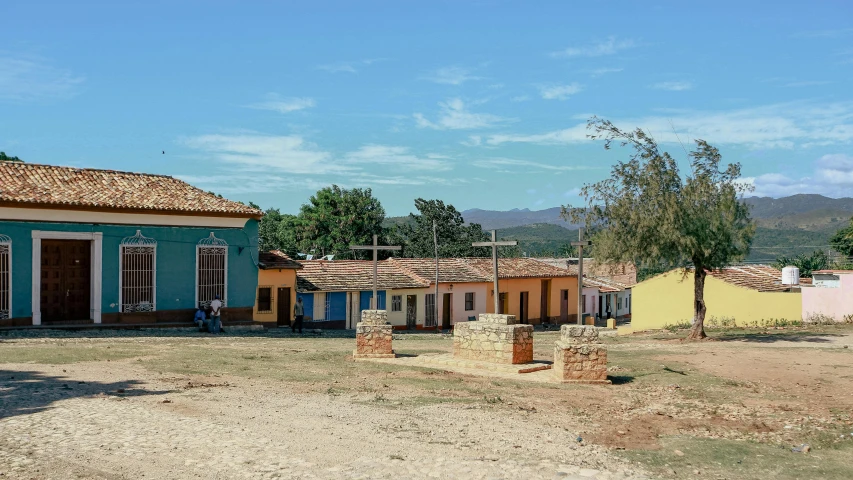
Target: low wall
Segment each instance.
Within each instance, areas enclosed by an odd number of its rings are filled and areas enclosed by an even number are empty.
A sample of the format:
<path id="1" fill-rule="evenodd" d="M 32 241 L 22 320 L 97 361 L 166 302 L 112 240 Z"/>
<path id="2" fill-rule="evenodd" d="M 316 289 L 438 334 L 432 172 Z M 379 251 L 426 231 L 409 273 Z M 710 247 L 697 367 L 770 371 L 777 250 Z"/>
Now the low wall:
<path id="1" fill-rule="evenodd" d="M 519 364 L 533 362 L 533 325 L 519 325 L 514 315 L 488 314 L 480 314 L 479 321 L 458 323 L 454 326 L 453 356 L 459 358 L 506 364 Z"/>
<path id="2" fill-rule="evenodd" d="M 565 382 L 590 383 L 607 383 L 607 349 L 600 341 L 596 327 L 590 326 L 562 325 L 561 330 L 561 340 L 556 342 L 554 356 L 553 371 L 558 380 Z"/>

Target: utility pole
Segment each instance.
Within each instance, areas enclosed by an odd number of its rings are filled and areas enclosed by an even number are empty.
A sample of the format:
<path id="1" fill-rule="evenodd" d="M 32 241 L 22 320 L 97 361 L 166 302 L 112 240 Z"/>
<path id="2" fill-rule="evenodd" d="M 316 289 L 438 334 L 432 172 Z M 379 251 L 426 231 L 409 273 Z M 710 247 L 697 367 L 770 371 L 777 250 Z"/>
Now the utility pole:
<path id="1" fill-rule="evenodd" d="M 578 314 L 577 325 L 583 325 L 583 313 L 584 308 L 583 301 L 583 247 L 592 245 L 590 241 L 584 239 L 584 230 L 581 226 L 579 230 L 579 241 L 570 243 L 572 246 L 576 246 L 578 249 L 578 296 L 577 300 L 578 310 Z"/>
<path id="2" fill-rule="evenodd" d="M 441 333 L 441 328 L 439 326 L 438 310 L 439 280 L 439 257 L 438 253 L 437 230 L 437 222 L 434 218 L 433 223 L 434 242 L 435 262 L 435 283 L 434 287 L 435 291 L 434 304 L 434 320 L 436 323 L 436 329 L 437 333 Z"/>

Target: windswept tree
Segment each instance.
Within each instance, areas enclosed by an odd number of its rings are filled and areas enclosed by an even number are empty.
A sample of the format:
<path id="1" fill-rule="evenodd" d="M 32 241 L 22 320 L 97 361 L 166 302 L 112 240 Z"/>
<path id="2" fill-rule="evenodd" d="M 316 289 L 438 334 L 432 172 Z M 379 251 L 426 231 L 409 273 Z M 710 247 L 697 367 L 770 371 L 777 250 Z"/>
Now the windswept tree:
<path id="1" fill-rule="evenodd" d="M 843 228 L 838 231 L 831 237 L 830 242 L 834 250 L 853 260 L 853 218 L 851 218 L 850 223 L 847 227 Z"/>
<path id="2" fill-rule="evenodd" d="M 640 268 L 666 266 L 670 268 L 682 268 L 685 277 L 692 273 L 694 284 L 694 314 L 693 325 L 688 338 L 700 339 L 705 337 L 704 324 L 706 309 L 704 290 L 707 271 L 725 267 L 743 259 L 749 251 L 756 228 L 749 215 L 749 209 L 741 196 L 751 188 L 740 181 L 741 166 L 737 163 L 727 165 L 721 170 L 721 156 L 718 150 L 703 140 L 696 140 L 696 148 L 690 154 L 690 173 L 683 179 L 676 161 L 669 153 L 661 151 L 654 138 L 642 130 L 622 131 L 609 121 L 592 117 L 587 127 L 595 132 L 590 138 L 603 140 L 605 149 L 610 149 L 614 142 L 633 151 L 628 159 L 614 165 L 609 178 L 582 188 L 581 193 L 587 204 L 581 207 L 562 207 L 562 216 L 575 222 L 582 221 L 593 228 L 596 260 L 606 263 L 633 262 Z"/>
<path id="3" fill-rule="evenodd" d="M 388 242 L 403 245 L 402 255 L 411 258 L 434 258 L 435 252 L 433 229 L 433 221 L 435 220 L 439 247 L 438 251 L 439 257 L 480 257 L 489 255 L 491 250 L 471 246 L 472 242 L 487 241 L 490 237 L 482 231 L 482 227 L 478 224 L 466 224 L 461 214 L 453 205 L 447 204 L 440 200 L 426 200 L 419 198 L 414 201 L 418 214 L 409 214 L 409 222 L 392 227 L 388 233 Z"/>

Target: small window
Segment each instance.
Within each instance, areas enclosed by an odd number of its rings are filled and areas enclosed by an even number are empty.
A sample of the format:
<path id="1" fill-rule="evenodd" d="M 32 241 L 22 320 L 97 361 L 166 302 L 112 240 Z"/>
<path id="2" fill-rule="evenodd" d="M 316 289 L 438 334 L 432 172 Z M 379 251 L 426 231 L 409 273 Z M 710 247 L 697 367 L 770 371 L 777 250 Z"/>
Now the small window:
<path id="1" fill-rule="evenodd" d="M 436 304 L 435 299 L 435 294 L 425 294 L 425 327 L 432 327 L 436 326 L 436 315 L 435 308 Z"/>
<path id="2" fill-rule="evenodd" d="M 474 310 L 474 293 L 472 292 L 468 292 L 470 293 L 465 293 L 465 309 L 466 311 L 470 311 Z"/>
<path id="3" fill-rule="evenodd" d="M 587 311 L 586 295 L 583 295 L 582 298 L 582 305 L 584 310 L 585 311 L 580 313 L 586 313 Z"/>
<path id="4" fill-rule="evenodd" d="M 264 286 L 262 287 L 258 287 L 258 292 L 257 303 L 258 313 L 272 313 L 272 287 Z"/>
<path id="5" fill-rule="evenodd" d="M 620 297 L 617 301 L 617 309 L 621 310 L 622 308 L 622 300 Z"/>
<path id="6" fill-rule="evenodd" d="M 402 295 L 393 295 L 392 298 L 392 312 L 401 312 L 402 310 Z"/>

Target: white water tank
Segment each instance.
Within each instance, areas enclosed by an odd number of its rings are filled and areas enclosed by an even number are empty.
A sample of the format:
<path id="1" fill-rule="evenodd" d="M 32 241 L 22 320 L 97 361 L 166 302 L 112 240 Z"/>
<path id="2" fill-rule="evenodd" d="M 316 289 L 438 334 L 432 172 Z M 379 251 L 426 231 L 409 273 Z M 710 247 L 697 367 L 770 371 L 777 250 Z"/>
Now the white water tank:
<path id="1" fill-rule="evenodd" d="M 799 285 L 799 278 L 800 272 L 798 267 L 791 266 L 787 266 L 782 269 L 782 285 Z"/>

